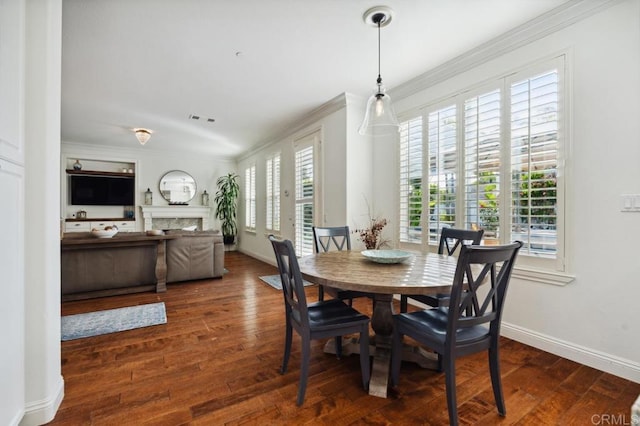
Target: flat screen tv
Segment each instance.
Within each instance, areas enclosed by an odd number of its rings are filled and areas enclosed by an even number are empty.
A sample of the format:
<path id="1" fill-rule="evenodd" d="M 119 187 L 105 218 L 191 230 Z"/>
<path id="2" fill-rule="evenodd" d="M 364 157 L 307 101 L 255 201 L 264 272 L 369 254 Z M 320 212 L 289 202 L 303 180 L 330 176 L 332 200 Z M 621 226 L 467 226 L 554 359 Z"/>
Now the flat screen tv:
<path id="1" fill-rule="evenodd" d="M 80 205 L 122 206 L 135 204 L 135 179 L 131 177 L 88 176 L 86 175 L 75 175 L 71 177 L 71 205 Z"/>

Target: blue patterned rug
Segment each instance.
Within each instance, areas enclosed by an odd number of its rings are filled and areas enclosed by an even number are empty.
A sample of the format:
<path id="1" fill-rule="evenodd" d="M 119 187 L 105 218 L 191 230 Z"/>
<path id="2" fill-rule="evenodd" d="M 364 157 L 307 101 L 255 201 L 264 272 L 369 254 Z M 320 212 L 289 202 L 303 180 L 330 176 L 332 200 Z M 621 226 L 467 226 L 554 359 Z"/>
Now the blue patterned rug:
<path id="1" fill-rule="evenodd" d="M 276 289 L 281 290 L 282 288 L 281 280 L 279 275 L 272 275 L 268 276 L 260 276 L 259 278 L 266 283 L 272 287 Z M 304 286 L 309 286 L 314 284 L 309 282 L 305 280 L 304 281 Z"/>
<path id="2" fill-rule="evenodd" d="M 147 304 L 121 308 L 64 316 L 61 319 L 61 340 L 65 341 L 111 333 L 167 323 L 166 312 L 164 302 L 159 303 Z"/>

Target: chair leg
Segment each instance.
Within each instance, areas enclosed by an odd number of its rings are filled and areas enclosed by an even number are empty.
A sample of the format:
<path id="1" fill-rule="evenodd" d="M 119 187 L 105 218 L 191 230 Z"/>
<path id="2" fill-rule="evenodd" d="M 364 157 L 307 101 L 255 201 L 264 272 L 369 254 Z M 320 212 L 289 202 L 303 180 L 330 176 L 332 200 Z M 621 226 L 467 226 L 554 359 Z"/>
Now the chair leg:
<path id="1" fill-rule="evenodd" d="M 448 356 L 444 356 L 446 391 L 450 426 L 457 426 L 458 424 L 457 404 L 456 391 L 455 368 L 455 358 L 449 354 Z"/>
<path id="2" fill-rule="evenodd" d="M 438 372 L 442 372 L 443 370 L 443 359 L 442 355 L 438 353 L 437 356 L 437 370 Z"/>
<path id="3" fill-rule="evenodd" d="M 400 312 L 402 313 L 406 313 L 408 308 L 408 297 L 404 295 L 401 295 L 400 306 Z"/>
<path id="4" fill-rule="evenodd" d="M 364 389 L 368 390 L 369 386 L 370 376 L 370 367 L 369 344 L 368 325 L 363 328 L 360 334 L 360 359 L 361 371 Z"/>
<path id="5" fill-rule="evenodd" d="M 288 363 L 290 357 L 292 340 L 292 327 L 288 320 L 286 326 L 285 347 L 283 360 L 280 372 L 285 375 L 287 369 Z"/>
<path id="6" fill-rule="evenodd" d="M 499 351 L 496 343 L 494 349 L 494 344 L 491 345 L 488 353 L 489 359 L 490 373 L 493 391 L 498 413 L 502 416 L 506 416 L 506 407 L 504 401 L 501 379 L 499 360 Z"/>
<path id="7" fill-rule="evenodd" d="M 319 285 L 318 288 L 318 301 L 324 301 L 324 287 L 321 285 Z"/>
<path id="8" fill-rule="evenodd" d="M 338 359 L 341 359 L 342 353 L 342 336 L 337 336 L 334 338 L 335 340 L 336 355 Z"/>
<path id="9" fill-rule="evenodd" d="M 310 358 L 310 349 L 311 351 L 310 336 L 302 336 L 302 355 L 300 377 L 299 387 L 297 399 L 297 405 L 300 406 L 303 404 L 305 396 L 308 374 Z"/>
<path id="10" fill-rule="evenodd" d="M 402 359 L 402 347 L 403 335 L 396 330 L 394 330 L 392 340 L 391 365 L 391 386 L 397 386 L 399 382 L 399 377 Z"/>

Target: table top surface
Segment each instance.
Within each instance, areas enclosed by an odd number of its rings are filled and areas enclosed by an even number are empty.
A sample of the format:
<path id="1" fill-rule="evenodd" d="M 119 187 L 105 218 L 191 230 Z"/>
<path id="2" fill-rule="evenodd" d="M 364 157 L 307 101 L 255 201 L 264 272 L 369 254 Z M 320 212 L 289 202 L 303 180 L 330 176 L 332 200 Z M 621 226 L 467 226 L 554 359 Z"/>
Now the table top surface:
<path id="1" fill-rule="evenodd" d="M 444 255 L 413 253 L 411 258 L 400 263 L 394 264 L 386 264 L 376 263 L 366 258 L 358 251 L 332 251 L 324 253 L 314 254 L 300 258 L 298 263 L 302 274 L 304 278 L 316 284 L 350 290 L 387 294 L 432 294 L 443 291 L 449 291 L 453 281 L 457 264 L 457 258 Z"/>

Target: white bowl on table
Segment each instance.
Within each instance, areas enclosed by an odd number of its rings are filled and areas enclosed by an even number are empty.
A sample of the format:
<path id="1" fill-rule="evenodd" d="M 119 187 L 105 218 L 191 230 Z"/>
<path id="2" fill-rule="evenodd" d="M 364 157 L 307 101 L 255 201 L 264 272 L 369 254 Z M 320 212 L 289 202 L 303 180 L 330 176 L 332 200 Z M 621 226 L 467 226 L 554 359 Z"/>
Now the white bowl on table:
<path id="1" fill-rule="evenodd" d="M 360 253 L 369 260 L 377 263 L 388 264 L 395 264 L 403 262 L 408 259 L 412 257 L 411 253 L 405 251 L 392 249 L 390 250 L 365 250 Z"/>
<path id="2" fill-rule="evenodd" d="M 118 230 L 116 229 L 111 229 L 107 230 L 92 230 L 91 232 L 94 237 L 99 238 L 112 238 L 113 236 L 117 234 Z"/>

